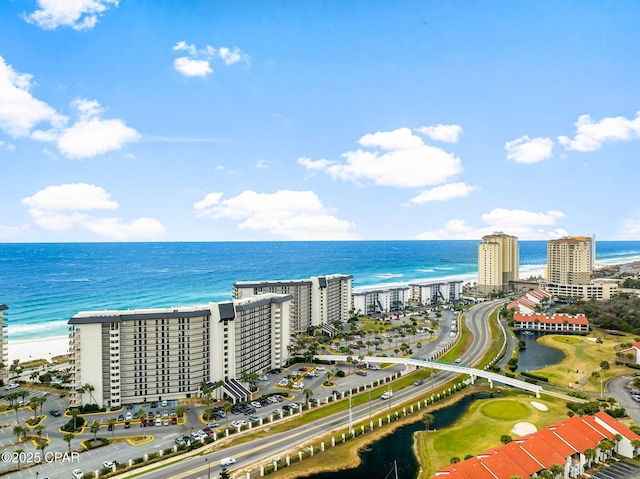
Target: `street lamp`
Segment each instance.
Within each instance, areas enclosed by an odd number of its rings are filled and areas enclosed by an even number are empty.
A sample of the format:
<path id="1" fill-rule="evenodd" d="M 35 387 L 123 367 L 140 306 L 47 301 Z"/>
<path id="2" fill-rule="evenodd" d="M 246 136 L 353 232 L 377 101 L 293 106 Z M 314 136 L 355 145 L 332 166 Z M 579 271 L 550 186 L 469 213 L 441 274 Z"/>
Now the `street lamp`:
<path id="1" fill-rule="evenodd" d="M 208 467 L 208 471 L 207 478 L 210 479 L 210 473 L 211 463 L 210 463 L 208 458 L 205 458 L 205 462 L 207 463 Z"/>

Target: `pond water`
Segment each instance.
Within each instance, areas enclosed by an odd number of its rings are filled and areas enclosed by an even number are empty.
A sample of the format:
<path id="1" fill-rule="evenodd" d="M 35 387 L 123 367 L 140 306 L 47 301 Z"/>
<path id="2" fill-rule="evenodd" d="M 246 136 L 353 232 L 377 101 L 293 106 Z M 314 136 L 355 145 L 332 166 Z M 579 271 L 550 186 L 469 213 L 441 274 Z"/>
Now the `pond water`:
<path id="1" fill-rule="evenodd" d="M 515 331 L 516 337 L 525 341 L 526 345 L 525 349 L 519 351 L 517 371 L 534 371 L 550 365 L 554 365 L 560 363 L 564 358 L 564 353 L 559 350 L 545 346 L 537 342 L 538 338 L 545 334 L 540 332 L 527 332 L 531 334 L 525 334 L 525 331 Z"/>
<path id="2" fill-rule="evenodd" d="M 397 465 L 398 479 L 416 479 L 420 465 L 413 453 L 413 434 L 418 431 L 424 431 L 426 427 L 422 422 L 418 422 L 398 428 L 392 433 L 369 445 L 366 450 L 359 452 L 362 461 L 359 467 L 343 471 L 319 473 L 308 477 L 314 479 L 395 479 L 394 460 Z M 431 430 L 444 428 L 452 425 L 466 412 L 473 401 L 493 397 L 499 397 L 499 394 L 475 393 L 464 397 L 459 401 L 438 411 L 434 412 L 434 423 L 430 426 Z"/>

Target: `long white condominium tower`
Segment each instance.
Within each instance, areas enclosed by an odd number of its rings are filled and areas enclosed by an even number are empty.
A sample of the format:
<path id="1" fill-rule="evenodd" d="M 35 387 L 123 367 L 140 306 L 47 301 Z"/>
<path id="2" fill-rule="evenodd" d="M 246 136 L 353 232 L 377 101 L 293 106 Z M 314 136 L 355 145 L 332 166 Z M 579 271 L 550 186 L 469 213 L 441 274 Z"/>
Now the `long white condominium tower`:
<path id="1" fill-rule="evenodd" d="M 260 296 L 193 307 L 135 310 L 79 312 L 70 319 L 70 347 L 73 376 L 72 404 L 93 403 L 106 406 L 118 407 L 123 404 L 196 397 L 202 382 L 223 381 L 225 394 L 233 401 L 245 400 L 251 395 L 237 379 L 245 373 L 253 373 L 282 367 L 287 355 L 290 338 L 289 321 L 290 295 L 265 294 Z"/>
<path id="2" fill-rule="evenodd" d="M 595 235 L 589 236 L 569 236 L 554 240 L 548 241 L 547 256 L 548 256 L 547 275 L 547 279 L 549 283 L 568 285 L 584 285 L 589 284 L 595 258 Z"/>
<path id="3" fill-rule="evenodd" d="M 290 328 L 292 332 L 306 332 L 310 326 L 321 326 L 336 321 L 346 322 L 349 318 L 352 300 L 352 275 L 333 274 L 329 275 L 296 280 L 245 281 L 233 283 L 233 295 L 235 299 L 267 293 L 291 294 L 293 298 L 291 309 L 291 321 Z"/>
<path id="4" fill-rule="evenodd" d="M 478 247 L 478 289 L 484 293 L 488 293 L 501 291 L 505 292 L 509 290 L 509 281 L 514 281 L 519 279 L 519 247 L 517 238 L 500 232 L 497 232 L 493 234 L 484 236 Z"/>

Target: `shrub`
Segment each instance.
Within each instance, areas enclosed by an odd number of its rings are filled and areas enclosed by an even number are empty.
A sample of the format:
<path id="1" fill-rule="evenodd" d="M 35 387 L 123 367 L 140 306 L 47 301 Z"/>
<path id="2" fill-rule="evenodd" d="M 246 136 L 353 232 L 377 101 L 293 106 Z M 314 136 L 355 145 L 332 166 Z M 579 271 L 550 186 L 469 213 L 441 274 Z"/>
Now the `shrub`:
<path id="1" fill-rule="evenodd" d="M 521 372 L 521 376 L 523 376 L 534 379 L 538 381 L 548 382 L 550 380 L 546 377 L 538 374 L 528 372 L 524 371 L 526 372 Z"/>
<path id="2" fill-rule="evenodd" d="M 335 376 L 336 374 L 336 377 L 342 378 L 346 376 L 346 373 L 342 370 L 337 370 Z"/>
<path id="3" fill-rule="evenodd" d="M 140 457 L 136 458 L 134 458 L 133 461 L 134 464 L 140 464 L 144 462 L 144 458 Z"/>

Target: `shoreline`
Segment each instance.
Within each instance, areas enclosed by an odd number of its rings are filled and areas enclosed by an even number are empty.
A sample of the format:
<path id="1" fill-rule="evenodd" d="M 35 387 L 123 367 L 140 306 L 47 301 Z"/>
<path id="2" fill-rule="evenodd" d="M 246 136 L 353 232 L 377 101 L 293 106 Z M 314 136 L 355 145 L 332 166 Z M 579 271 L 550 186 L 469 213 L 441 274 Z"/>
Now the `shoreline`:
<path id="1" fill-rule="evenodd" d="M 51 362 L 52 357 L 68 354 L 68 336 L 63 334 L 47 337 L 40 337 L 33 339 L 25 339 L 11 340 L 9 333 L 8 346 L 9 363 L 17 359 L 23 362 L 38 359 L 45 359 Z M 368 288 L 402 286 L 406 286 L 411 282 L 434 281 L 456 281 L 471 282 L 477 274 L 466 273 L 458 275 L 443 276 L 435 278 L 428 278 L 423 280 L 380 282 L 354 287 L 355 290 Z M 597 261 L 594 266 L 594 271 L 611 266 L 628 264 L 640 261 L 640 256 L 634 255 L 628 257 Z M 528 277 L 537 275 L 543 276 L 544 270 L 543 265 L 530 265 L 521 269 L 521 273 L 525 273 Z M 521 274 L 521 279 L 525 275 Z"/>
<path id="2" fill-rule="evenodd" d="M 21 362 L 25 362 L 40 359 L 44 359 L 50 362 L 53 357 L 68 354 L 69 340 L 68 336 L 53 336 L 48 338 L 41 338 L 30 340 L 21 340 L 7 341 L 8 349 L 9 365 L 18 358 Z"/>

